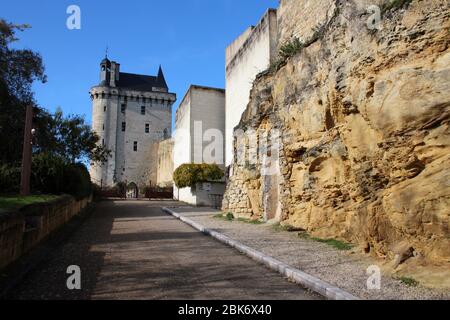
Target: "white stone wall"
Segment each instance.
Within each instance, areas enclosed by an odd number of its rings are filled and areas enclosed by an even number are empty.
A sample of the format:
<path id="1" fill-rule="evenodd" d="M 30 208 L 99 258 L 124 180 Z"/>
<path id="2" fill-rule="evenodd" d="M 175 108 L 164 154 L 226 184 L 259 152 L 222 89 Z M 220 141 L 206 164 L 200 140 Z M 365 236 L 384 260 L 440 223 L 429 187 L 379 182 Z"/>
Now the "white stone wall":
<path id="1" fill-rule="evenodd" d="M 171 108 L 175 100 L 175 95 L 169 93 L 126 91 L 117 88 L 101 87 L 96 87 L 91 90 L 91 95 L 93 99 L 93 129 L 100 137 L 100 143 L 104 142 L 107 147 L 112 151 L 112 157 L 102 166 L 91 166 L 91 175 L 93 182 L 106 187 L 112 187 L 118 182 L 135 183 L 141 189 L 147 185 L 158 183 L 157 182 L 157 143 L 171 136 Z M 145 116 L 140 113 L 142 105 L 146 108 Z M 149 133 L 145 132 L 145 124 L 149 124 Z M 123 121 L 126 125 L 125 132 L 121 131 Z M 126 104 L 125 113 L 121 110 L 122 104 Z M 134 152 L 134 144 L 136 140 L 138 149 Z"/>
<path id="2" fill-rule="evenodd" d="M 195 192 L 193 192 L 192 188 L 184 188 L 180 189 L 175 186 L 174 187 L 174 199 L 177 200 L 185 202 L 185 203 L 193 205 L 197 205 L 197 198 L 195 194 Z"/>
<path id="3" fill-rule="evenodd" d="M 197 86 L 191 86 L 184 98 L 177 111 L 174 139 L 175 140 L 174 151 L 174 169 L 178 168 L 180 165 L 188 163 L 215 163 L 222 166 L 224 162 L 224 147 L 223 140 L 225 128 L 225 92 L 221 89 Z M 213 156 L 209 157 L 204 157 L 205 153 Z M 211 148 L 212 144 L 217 145 L 217 148 Z M 216 161 L 210 161 L 210 157 L 218 160 Z"/>
<path id="4" fill-rule="evenodd" d="M 194 191 L 196 198 L 196 206 L 213 206 L 219 203 L 213 203 L 214 201 L 213 197 L 217 195 L 223 196 L 225 189 L 225 182 L 215 183 L 198 183 Z M 208 187 L 206 188 L 206 184 Z"/>
<path id="5" fill-rule="evenodd" d="M 195 163 L 215 163 L 223 167 L 224 159 L 224 147 L 223 140 L 225 128 L 225 90 L 199 86 L 191 86 L 184 98 L 177 111 L 174 138 L 174 171 L 182 164 Z M 174 187 L 174 197 L 179 200 L 194 205 L 205 205 L 208 197 L 203 194 L 196 194 L 196 189 L 188 188 L 179 189 Z"/>
<path id="6" fill-rule="evenodd" d="M 158 154 L 157 180 L 157 185 L 162 187 L 173 186 L 173 176 L 174 168 L 173 157 L 174 139 L 169 139 L 158 143 L 157 149 L 158 148 L 157 154 Z"/>
<path id="7" fill-rule="evenodd" d="M 251 26 L 230 44 L 226 49 L 226 55 L 225 53 L 226 61 L 226 66 L 228 66 L 241 48 L 245 42 L 250 36 L 255 28 L 254 26 Z"/>
<path id="8" fill-rule="evenodd" d="M 262 18 L 256 27 L 247 30 L 226 49 L 226 113 L 225 130 L 226 134 L 225 143 L 225 166 L 231 165 L 233 158 L 233 130 L 239 124 L 242 114 L 245 110 L 249 101 L 250 92 L 257 74 L 267 69 L 272 61 L 276 58 L 277 50 L 277 23 L 276 10 L 270 8 Z"/>
<path id="9" fill-rule="evenodd" d="M 214 182 L 212 183 L 199 183 L 193 188 L 188 187 L 188 188 L 179 189 L 174 186 L 174 198 L 180 201 L 182 201 L 188 204 L 198 206 L 213 206 L 219 203 L 213 203 L 216 195 L 223 195 L 225 191 L 226 186 L 224 182 Z M 208 185 L 208 188 L 205 188 L 205 185 Z M 220 208 L 220 202 L 219 205 Z"/>
<path id="10" fill-rule="evenodd" d="M 191 128 L 190 123 L 191 123 L 190 100 L 190 91 L 185 96 L 177 111 L 176 116 L 175 122 L 174 143 L 174 170 L 176 170 L 180 165 L 191 162 L 191 145 L 190 132 Z"/>
<path id="11" fill-rule="evenodd" d="M 193 147 L 191 150 L 191 161 L 195 163 L 201 163 L 216 164 L 220 166 L 224 166 L 224 142 L 225 120 L 225 94 L 224 90 L 213 89 L 204 87 L 194 87 L 191 91 L 191 144 Z M 197 130 L 197 134 L 193 135 L 195 130 Z"/>

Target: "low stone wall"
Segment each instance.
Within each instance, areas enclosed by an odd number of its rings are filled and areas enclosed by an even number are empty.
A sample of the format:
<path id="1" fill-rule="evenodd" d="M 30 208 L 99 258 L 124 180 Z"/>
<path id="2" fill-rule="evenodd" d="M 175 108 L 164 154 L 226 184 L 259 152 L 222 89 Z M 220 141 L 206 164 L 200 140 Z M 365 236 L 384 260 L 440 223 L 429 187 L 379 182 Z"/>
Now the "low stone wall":
<path id="1" fill-rule="evenodd" d="M 36 246 L 53 232 L 58 229 L 84 210 L 92 201 L 92 197 L 86 198 L 78 201 L 70 196 L 65 196 L 54 201 L 45 203 L 29 205 L 16 212 L 0 214 L 0 269 L 6 267 L 28 251 Z"/>

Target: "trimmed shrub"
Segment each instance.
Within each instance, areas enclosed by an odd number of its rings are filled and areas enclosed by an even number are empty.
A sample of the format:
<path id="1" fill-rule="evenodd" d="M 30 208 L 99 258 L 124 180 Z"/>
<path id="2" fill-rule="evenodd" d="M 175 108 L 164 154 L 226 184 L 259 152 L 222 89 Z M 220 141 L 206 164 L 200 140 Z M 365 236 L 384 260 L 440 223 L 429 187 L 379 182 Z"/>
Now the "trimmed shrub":
<path id="1" fill-rule="evenodd" d="M 222 179 L 224 176 L 224 172 L 217 165 L 213 164 L 183 164 L 175 170 L 174 175 L 174 179 L 175 185 L 179 188 L 193 187 L 198 183 L 212 181 L 216 181 Z"/>

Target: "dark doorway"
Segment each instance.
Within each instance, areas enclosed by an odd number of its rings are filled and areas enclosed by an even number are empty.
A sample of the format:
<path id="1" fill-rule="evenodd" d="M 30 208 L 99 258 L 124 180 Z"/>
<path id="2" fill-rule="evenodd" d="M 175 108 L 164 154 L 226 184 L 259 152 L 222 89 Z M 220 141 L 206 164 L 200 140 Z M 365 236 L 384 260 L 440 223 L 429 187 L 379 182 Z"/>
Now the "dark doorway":
<path id="1" fill-rule="evenodd" d="M 132 182 L 127 187 L 127 198 L 130 199 L 137 199 L 139 194 L 139 190 L 136 184 Z"/>

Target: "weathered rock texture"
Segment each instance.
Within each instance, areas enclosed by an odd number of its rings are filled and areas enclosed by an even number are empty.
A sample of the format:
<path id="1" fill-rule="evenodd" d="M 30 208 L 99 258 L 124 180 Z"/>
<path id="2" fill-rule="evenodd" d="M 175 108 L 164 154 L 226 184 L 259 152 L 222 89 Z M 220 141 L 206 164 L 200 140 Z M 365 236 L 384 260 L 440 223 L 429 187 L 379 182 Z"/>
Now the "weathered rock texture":
<path id="1" fill-rule="evenodd" d="M 446 0 L 413 1 L 407 5 L 396 6 L 384 13 L 381 23 L 382 30 L 370 31 L 367 26 L 369 4 L 382 5 L 389 1 L 281 0 L 279 12 L 279 37 L 281 45 L 296 36 L 310 44 L 293 57 L 279 71 L 262 73 L 254 84 L 250 102 L 239 126 L 244 131 L 255 130 L 260 136 L 277 128 L 281 133 L 278 164 L 281 172 L 280 176 L 265 176 L 261 174 L 264 157 L 255 157 L 260 150 L 249 150 L 244 139 L 235 144 L 235 153 L 242 152 L 242 145 L 257 161 L 256 166 L 236 159 L 222 208 L 241 216 L 272 219 L 304 229 L 318 237 L 342 239 L 360 245 L 368 252 L 400 262 L 411 255 L 437 263 L 450 263 L 450 238 L 449 225 L 450 203 L 450 22 L 450 2 Z"/>

